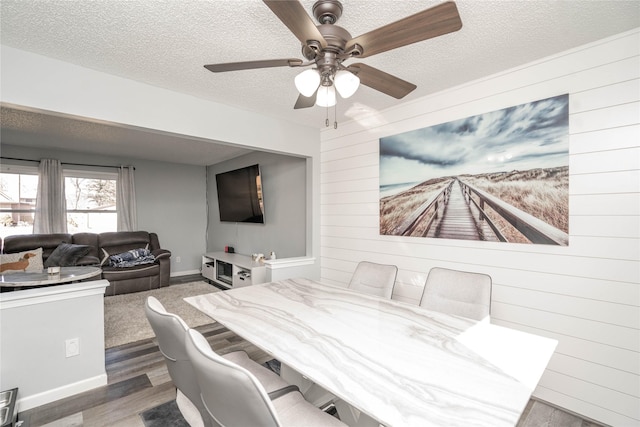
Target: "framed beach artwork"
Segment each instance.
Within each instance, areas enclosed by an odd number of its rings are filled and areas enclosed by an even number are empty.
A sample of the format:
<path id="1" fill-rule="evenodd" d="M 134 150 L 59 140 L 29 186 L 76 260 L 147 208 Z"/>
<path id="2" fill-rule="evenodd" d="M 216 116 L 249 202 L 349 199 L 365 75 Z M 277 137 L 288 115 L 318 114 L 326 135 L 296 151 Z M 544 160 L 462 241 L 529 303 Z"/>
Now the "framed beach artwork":
<path id="1" fill-rule="evenodd" d="M 380 234 L 420 237 L 554 245 L 568 246 L 569 131 L 568 126 L 568 94 L 557 96 L 382 138 L 379 142 L 380 148 Z"/>

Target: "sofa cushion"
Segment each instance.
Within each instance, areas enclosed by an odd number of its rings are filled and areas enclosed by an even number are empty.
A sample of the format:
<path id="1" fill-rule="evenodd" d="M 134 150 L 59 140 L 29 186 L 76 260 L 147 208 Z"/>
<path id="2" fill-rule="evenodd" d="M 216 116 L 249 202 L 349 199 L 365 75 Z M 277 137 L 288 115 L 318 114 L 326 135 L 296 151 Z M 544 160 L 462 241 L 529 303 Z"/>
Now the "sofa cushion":
<path id="1" fill-rule="evenodd" d="M 42 257 L 43 249 L 42 247 L 35 249 L 26 251 L 0 255 L 0 273 L 25 272 L 42 272 L 43 268 L 43 261 Z"/>
<path id="2" fill-rule="evenodd" d="M 20 235 L 5 236 L 3 248 L 3 253 L 7 254 L 32 250 L 36 248 L 43 248 L 42 256 L 45 261 L 60 243 L 72 243 L 72 235 L 67 233 L 55 233 L 53 234 L 42 234 Z"/>
<path id="3" fill-rule="evenodd" d="M 142 248 L 146 246 L 150 243 L 150 237 L 148 232 L 142 231 L 133 231 L 129 232 L 110 232 L 100 233 L 98 236 L 98 245 L 112 255 L 121 253 L 133 249 Z"/>
<path id="4" fill-rule="evenodd" d="M 61 243 L 51 254 L 44 263 L 44 267 L 61 266 L 59 267 L 73 266 L 77 265 L 77 261 L 84 256 L 88 254 L 90 250 L 90 246 L 64 243 Z"/>
<path id="5" fill-rule="evenodd" d="M 159 274 L 160 266 L 154 263 L 155 264 L 148 264 L 125 268 L 114 267 L 106 266 L 102 268 L 102 278 L 111 281 L 118 281 L 146 277 Z"/>
<path id="6" fill-rule="evenodd" d="M 99 251 L 98 234 L 94 233 L 76 233 L 72 235 L 72 241 L 71 243 L 79 245 L 85 245 L 90 247 L 90 251 L 85 255 L 92 257 L 98 258 L 102 255 Z"/>
<path id="7" fill-rule="evenodd" d="M 144 231 L 131 231 L 129 232 L 111 232 L 99 233 L 98 238 L 99 253 L 97 256 L 101 258 L 103 266 L 108 265 L 110 256 L 120 254 L 128 251 L 134 249 L 144 248 L 149 249 L 153 249 L 148 246 L 150 242 L 150 236 L 148 232 Z"/>

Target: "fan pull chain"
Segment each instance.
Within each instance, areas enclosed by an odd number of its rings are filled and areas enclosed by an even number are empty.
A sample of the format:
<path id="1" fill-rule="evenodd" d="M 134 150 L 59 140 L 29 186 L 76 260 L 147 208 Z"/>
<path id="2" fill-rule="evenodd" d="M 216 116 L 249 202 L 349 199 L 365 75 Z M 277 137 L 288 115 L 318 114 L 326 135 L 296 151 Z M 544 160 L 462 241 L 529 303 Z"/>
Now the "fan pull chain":
<path id="1" fill-rule="evenodd" d="M 337 129 L 338 125 L 337 120 L 337 102 L 334 106 L 334 129 Z"/>
<path id="2" fill-rule="evenodd" d="M 326 110 L 326 115 L 325 126 L 328 127 L 329 127 L 329 117 L 328 119 L 329 115 L 329 108 L 327 105 Z"/>

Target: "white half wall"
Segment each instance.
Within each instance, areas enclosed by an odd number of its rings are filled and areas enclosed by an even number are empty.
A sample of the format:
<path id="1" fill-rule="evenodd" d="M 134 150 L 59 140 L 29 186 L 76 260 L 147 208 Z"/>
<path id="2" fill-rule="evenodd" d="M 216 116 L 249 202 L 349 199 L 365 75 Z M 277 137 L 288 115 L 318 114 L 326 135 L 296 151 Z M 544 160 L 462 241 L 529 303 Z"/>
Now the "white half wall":
<path id="1" fill-rule="evenodd" d="M 346 123 L 336 130 L 321 131 L 321 279 L 326 282 L 346 286 L 359 260 L 395 264 L 400 268 L 393 298 L 418 303 L 428 271 L 435 266 L 487 273 L 493 278 L 492 322 L 558 340 L 559 345 L 533 396 L 603 423 L 619 426 L 640 425 L 640 29 L 635 30 L 575 49 Z M 569 92 L 570 132 L 570 241 L 568 247 L 383 236 L 379 234 L 379 138 L 542 99 Z"/>
<path id="2" fill-rule="evenodd" d="M 107 375 L 105 370 L 104 325 L 104 292 L 109 283 L 105 280 L 94 281 L 0 293 L 0 390 L 18 388 L 17 410 L 23 411 L 107 384 Z M 66 340 L 78 339 L 78 354 L 68 358 L 66 354 Z"/>

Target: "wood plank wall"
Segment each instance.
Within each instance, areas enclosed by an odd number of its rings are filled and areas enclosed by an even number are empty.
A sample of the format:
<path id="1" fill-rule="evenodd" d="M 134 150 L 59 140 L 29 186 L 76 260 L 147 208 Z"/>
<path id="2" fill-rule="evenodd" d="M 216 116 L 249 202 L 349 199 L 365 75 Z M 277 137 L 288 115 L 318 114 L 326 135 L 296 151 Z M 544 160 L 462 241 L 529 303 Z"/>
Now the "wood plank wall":
<path id="1" fill-rule="evenodd" d="M 598 421 L 617 426 L 640 425 L 640 29 L 635 30 L 559 54 L 378 113 L 321 132 L 321 279 L 326 282 L 346 286 L 357 263 L 362 260 L 394 264 L 400 268 L 393 298 L 417 304 L 429 269 L 436 266 L 486 273 L 493 277 L 492 322 L 559 340 L 558 348 L 533 396 Z M 570 94 L 570 242 L 568 247 L 379 236 L 379 138 L 566 93 Z"/>

